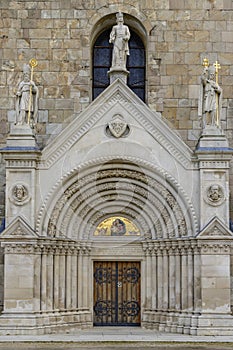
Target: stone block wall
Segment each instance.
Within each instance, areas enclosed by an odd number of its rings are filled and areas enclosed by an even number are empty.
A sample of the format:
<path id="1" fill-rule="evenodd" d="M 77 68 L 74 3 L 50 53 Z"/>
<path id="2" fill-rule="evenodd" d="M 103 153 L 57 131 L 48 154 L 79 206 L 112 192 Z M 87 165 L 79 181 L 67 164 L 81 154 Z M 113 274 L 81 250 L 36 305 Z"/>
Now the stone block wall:
<path id="1" fill-rule="evenodd" d="M 146 101 L 150 108 L 159 111 L 172 127 L 177 129 L 183 139 L 190 147 L 194 148 L 200 133 L 200 121 L 197 116 L 198 92 L 203 58 L 208 57 L 211 64 L 218 60 L 221 65 L 219 82 L 223 89 L 223 102 L 222 125 L 233 147 L 233 94 L 232 83 L 233 69 L 232 65 L 233 43 L 233 4 L 231 0 L 146 0 L 142 1 L 120 0 L 112 0 L 26 1 L 1 0 L 0 7 L 0 147 L 4 146 L 10 123 L 15 121 L 15 90 L 22 77 L 22 67 L 34 56 L 38 61 L 38 65 L 35 69 L 34 80 L 39 88 L 39 119 L 36 128 L 38 145 L 42 148 L 69 123 L 72 119 L 89 105 L 92 99 L 91 92 L 92 79 L 91 74 L 91 51 L 93 35 L 97 22 L 106 16 L 113 15 L 120 10 L 136 18 L 145 27 L 147 34 L 146 42 L 147 60 L 147 82 Z M 2 165 L 0 179 L 0 217 L 4 217 L 4 167 Z M 231 170 L 231 188 L 233 185 L 233 171 Z M 101 25 L 105 25 L 104 19 Z"/>

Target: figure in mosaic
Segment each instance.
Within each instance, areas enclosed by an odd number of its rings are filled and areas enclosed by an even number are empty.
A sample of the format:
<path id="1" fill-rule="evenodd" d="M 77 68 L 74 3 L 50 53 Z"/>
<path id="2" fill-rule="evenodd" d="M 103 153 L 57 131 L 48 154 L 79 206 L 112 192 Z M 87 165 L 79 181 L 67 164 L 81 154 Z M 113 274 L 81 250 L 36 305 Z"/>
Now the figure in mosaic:
<path id="1" fill-rule="evenodd" d="M 23 80 L 19 83 L 18 88 L 16 94 L 16 125 L 20 125 L 29 124 L 32 126 L 36 123 L 37 118 L 38 106 L 38 89 L 34 82 L 30 78 L 30 69 L 29 65 L 25 65 L 23 71 Z"/>
<path id="2" fill-rule="evenodd" d="M 111 227 L 111 235 L 114 236 L 121 236 L 125 234 L 126 232 L 126 228 L 125 223 L 120 219 L 118 218 L 114 220 Z"/>
<path id="3" fill-rule="evenodd" d="M 113 45 L 112 66 L 112 68 L 116 67 L 126 69 L 126 65 L 127 55 L 129 55 L 129 49 L 128 42 L 130 38 L 130 32 L 128 26 L 124 25 L 123 15 L 120 11 L 116 16 L 117 21 L 117 25 L 113 26 L 110 36 L 109 42 L 114 44 Z"/>
<path id="4" fill-rule="evenodd" d="M 205 66 L 201 78 L 201 85 L 199 101 L 199 116 L 202 117 L 203 123 L 203 129 L 205 129 L 207 125 L 220 127 L 220 122 L 222 102 L 222 90 L 217 81 L 216 69 L 214 66 L 208 67 L 210 66 Z"/>

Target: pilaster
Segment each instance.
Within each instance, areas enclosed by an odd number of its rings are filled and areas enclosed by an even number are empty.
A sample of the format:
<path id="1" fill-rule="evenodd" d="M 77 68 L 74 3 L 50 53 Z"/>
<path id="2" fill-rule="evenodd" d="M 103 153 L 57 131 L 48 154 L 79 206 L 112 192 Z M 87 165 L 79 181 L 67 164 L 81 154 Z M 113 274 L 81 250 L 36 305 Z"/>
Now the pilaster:
<path id="1" fill-rule="evenodd" d="M 228 141 L 222 130 L 216 127 L 212 127 L 204 130 L 204 131 L 200 138 L 195 152 L 199 163 L 200 179 L 200 229 L 202 230 L 215 215 L 226 225 L 229 226 L 229 168 L 230 160 L 232 159 L 233 149 L 228 147 Z"/>
<path id="2" fill-rule="evenodd" d="M 200 250 L 201 270 L 201 315 L 198 319 L 197 335 L 226 335 L 233 331 L 233 318 L 231 314 L 231 297 L 230 293 L 231 285 L 230 258 L 233 236 L 231 231 L 227 229 L 221 221 L 217 218 L 214 218 L 197 237 L 198 241 L 198 246 Z"/>
<path id="3" fill-rule="evenodd" d="M 5 216 L 6 220 L 6 227 L 13 221 L 15 217 L 19 216 L 23 217 L 34 229 L 35 221 L 35 209 L 36 187 L 36 174 L 37 164 L 40 154 L 40 152 L 37 146 L 34 133 L 28 124 L 25 125 L 17 126 L 12 125 L 10 133 L 7 139 L 7 143 L 6 147 L 0 150 L 3 155 L 6 162 L 6 212 Z"/>

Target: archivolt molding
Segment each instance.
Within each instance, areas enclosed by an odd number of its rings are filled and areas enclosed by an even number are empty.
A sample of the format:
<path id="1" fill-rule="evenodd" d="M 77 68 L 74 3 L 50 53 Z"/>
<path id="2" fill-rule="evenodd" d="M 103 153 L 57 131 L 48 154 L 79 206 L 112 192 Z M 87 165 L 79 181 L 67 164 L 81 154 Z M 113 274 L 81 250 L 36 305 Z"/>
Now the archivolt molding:
<path id="1" fill-rule="evenodd" d="M 143 233 L 151 233 L 154 238 L 175 238 L 196 235 L 198 226 L 194 208 L 182 189 L 174 179 L 165 172 L 146 162 L 130 157 L 124 158 L 120 157 L 113 160 L 107 157 L 87 162 L 81 166 L 73 170 L 59 181 L 50 192 L 43 206 L 40 211 L 37 223 L 37 231 L 39 235 L 61 237 L 68 236 L 75 232 L 76 237 L 69 237 L 73 239 L 87 238 L 100 221 L 110 215 L 124 215 L 137 223 Z M 77 237 L 78 230 L 85 233 L 85 237 Z M 114 188 L 116 183 L 119 188 Z M 113 198 L 109 202 L 109 196 Z M 118 196 L 117 200 L 112 197 Z"/>

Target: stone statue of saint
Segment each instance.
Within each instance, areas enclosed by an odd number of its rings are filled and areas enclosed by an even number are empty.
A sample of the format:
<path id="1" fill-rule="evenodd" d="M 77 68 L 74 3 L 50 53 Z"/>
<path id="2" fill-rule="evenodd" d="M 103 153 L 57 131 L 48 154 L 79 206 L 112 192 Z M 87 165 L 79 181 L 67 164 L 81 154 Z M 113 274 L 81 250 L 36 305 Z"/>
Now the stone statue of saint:
<path id="1" fill-rule="evenodd" d="M 219 126 L 220 116 L 221 118 L 222 98 L 222 89 L 215 80 L 215 69 L 212 65 L 212 67 L 205 67 L 202 74 L 201 79 L 201 86 L 200 91 L 198 111 L 198 115 L 202 118 L 203 122 L 203 129 L 205 129 L 207 125 L 214 126 Z"/>
<path id="2" fill-rule="evenodd" d="M 29 65 L 25 65 L 23 72 L 23 81 L 20 82 L 16 93 L 16 120 L 15 125 L 23 125 L 29 123 L 33 127 L 37 121 L 38 105 L 38 89 L 34 82 L 30 80 L 30 69 Z M 30 109 L 30 120 L 28 120 L 28 113 Z"/>
<path id="3" fill-rule="evenodd" d="M 114 44 L 113 45 L 112 66 L 111 68 L 119 68 L 126 69 L 126 63 L 127 55 L 129 55 L 129 49 L 128 42 L 130 38 L 130 32 L 128 26 L 124 25 L 123 15 L 120 11 L 116 16 L 117 20 L 117 25 L 113 26 L 110 36 L 109 42 Z"/>

